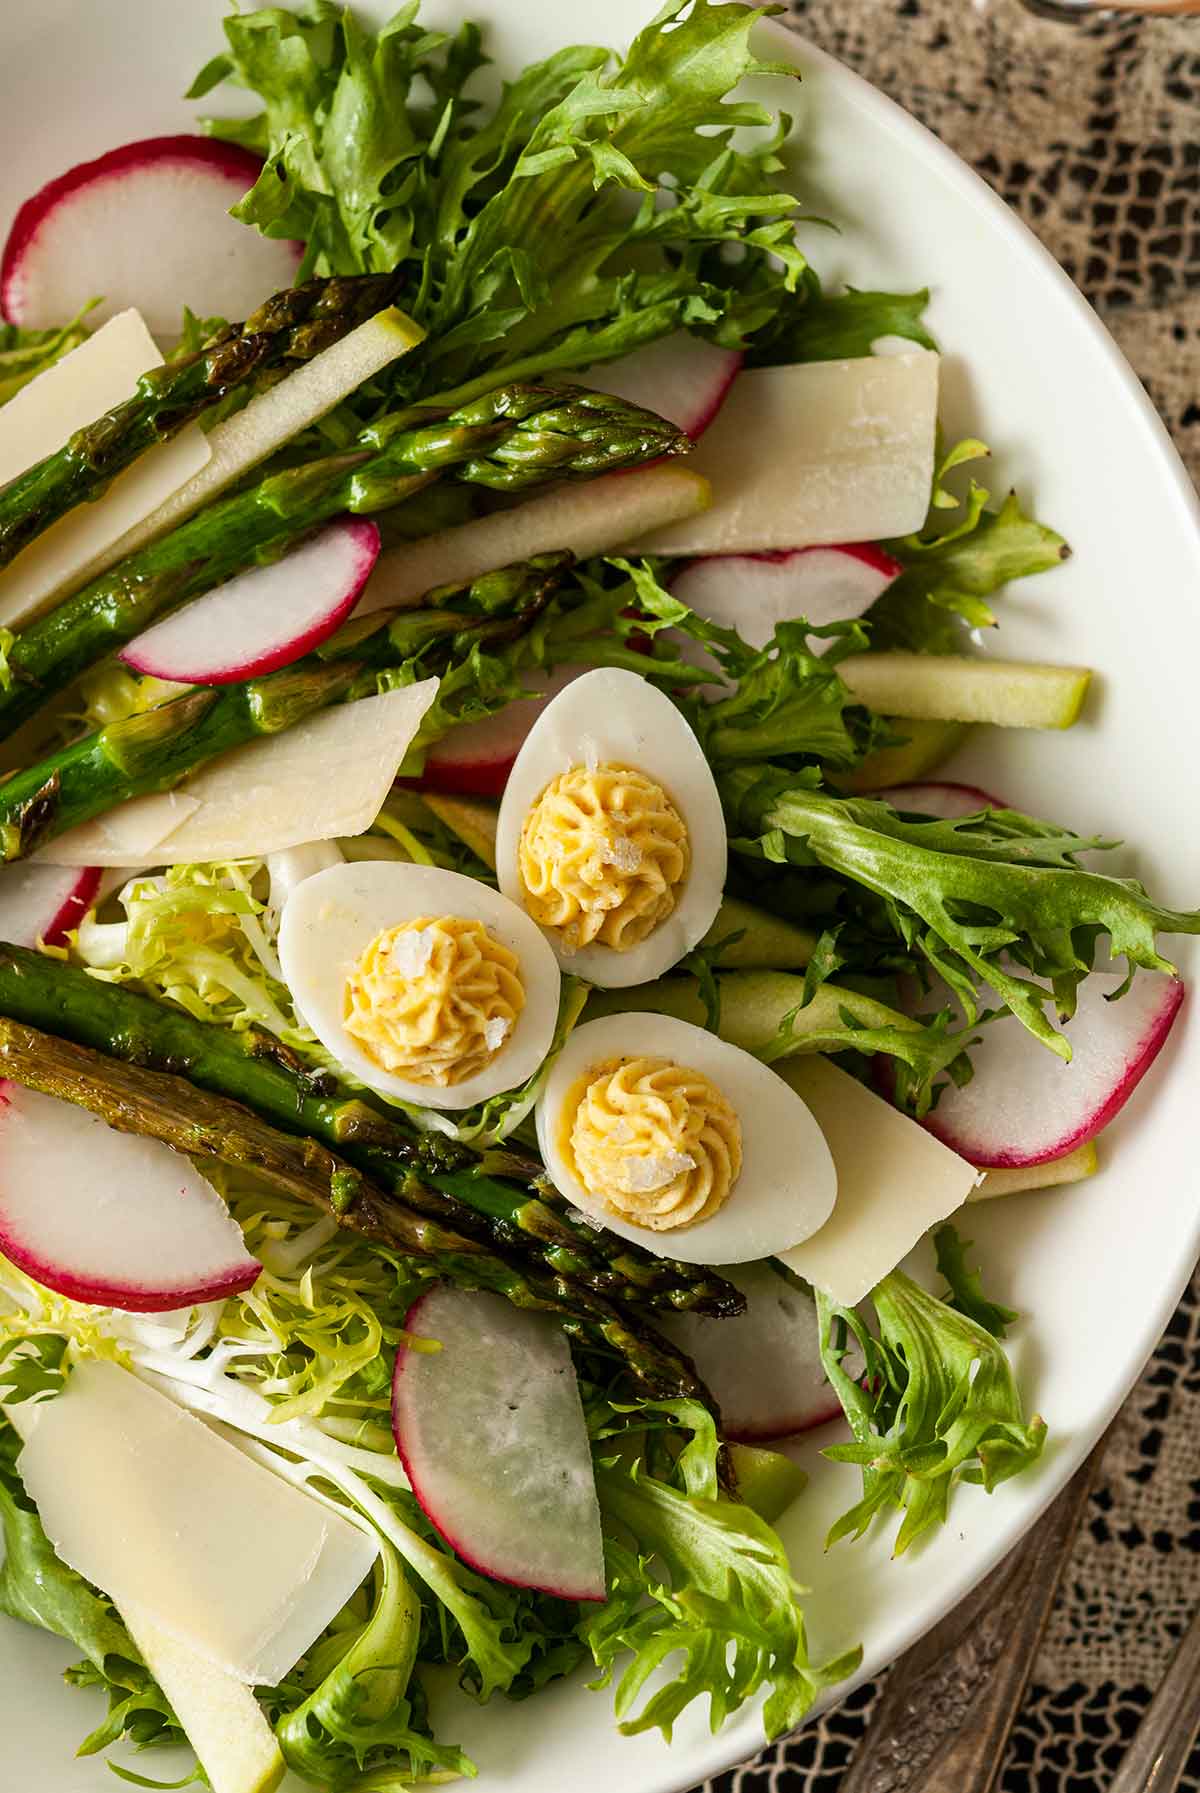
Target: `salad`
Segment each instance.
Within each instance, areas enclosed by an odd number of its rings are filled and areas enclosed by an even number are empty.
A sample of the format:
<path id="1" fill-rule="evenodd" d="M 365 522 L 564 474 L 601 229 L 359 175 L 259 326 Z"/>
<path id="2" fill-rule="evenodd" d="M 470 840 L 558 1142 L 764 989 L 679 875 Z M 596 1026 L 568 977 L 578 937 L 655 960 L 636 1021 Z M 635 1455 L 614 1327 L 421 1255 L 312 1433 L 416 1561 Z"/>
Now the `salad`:
<path id="1" fill-rule="evenodd" d="M 1162 939 L 1200 926 L 1104 868 L 1103 842 L 937 774 L 971 727 L 1070 728 L 1086 700 L 1089 670 L 981 654 L 1003 586 L 1061 563 L 1063 538 L 975 477 L 985 444 L 942 441 L 927 294 L 828 290 L 800 249 L 779 151 L 790 122 L 733 93 L 762 62 L 756 12 L 730 0 L 669 0 L 625 53 L 578 45 L 530 66 L 487 102 L 481 31 L 429 32 L 413 0 L 381 28 L 319 1 L 231 16 L 190 97 L 251 94 L 249 113 L 198 118 L 201 134 L 135 141 L 63 173 L 20 208 L 0 261 L 0 1059 L 0 1612 L 71 1643 L 70 1682 L 107 1700 L 82 1753 L 136 1746 L 135 1785 L 182 1785 L 152 1752 L 186 1744 L 213 1793 L 265 1793 L 289 1774 L 331 1793 L 379 1793 L 478 1772 L 442 1709 L 447 1686 L 497 1706 L 584 1671 L 626 1734 L 671 1727 L 698 1701 L 716 1728 L 752 1700 L 778 1737 L 859 1665 L 809 1652 L 801 1587 L 774 1524 L 805 1490 L 789 1441 L 815 1431 L 846 1484 L 831 1546 L 886 1528 L 898 1555 L 950 1519 L 956 1488 L 1033 1472 L 1047 1433 L 1004 1348 L 1020 1317 L 988 1296 L 963 1204 L 1092 1176 L 1101 1135 L 1160 1051 L 1184 994 Z M 935 1277 L 902 1267 L 928 1236 Z"/>

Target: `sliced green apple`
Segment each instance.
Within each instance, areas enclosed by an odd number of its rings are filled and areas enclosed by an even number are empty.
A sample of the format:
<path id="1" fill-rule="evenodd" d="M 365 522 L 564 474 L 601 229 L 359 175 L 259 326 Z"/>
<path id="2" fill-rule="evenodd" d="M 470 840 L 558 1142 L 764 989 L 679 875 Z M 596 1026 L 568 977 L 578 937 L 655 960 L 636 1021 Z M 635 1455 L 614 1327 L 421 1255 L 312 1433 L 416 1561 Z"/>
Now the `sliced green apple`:
<path id="1" fill-rule="evenodd" d="M 785 1021 L 789 1026 L 789 1051 L 796 1053 L 819 1052 L 829 1047 L 831 1034 L 844 1045 L 844 1014 L 850 1013 L 862 1028 L 915 1027 L 913 1020 L 862 992 L 827 981 L 803 1008 L 804 978 L 778 970 L 742 970 L 721 975 L 721 1037 L 749 1051 L 760 1052 L 774 1044 Z M 673 1016 L 702 1026 L 706 1011 L 695 980 L 689 977 L 667 977 L 649 985 L 590 994 L 586 1015 L 589 1020 L 601 1015 L 631 1011 L 649 1011 Z"/>
<path id="2" fill-rule="evenodd" d="M 807 1484 L 808 1477 L 800 1467 L 781 1453 L 764 1447 L 732 1443 L 729 1450 L 741 1500 L 769 1524 L 774 1522 L 795 1500 Z"/>
<path id="3" fill-rule="evenodd" d="M 855 697 L 878 713 L 941 721 L 1033 728 L 1068 728 L 1078 719 L 1091 677 L 1090 669 L 977 657 L 893 652 L 857 655 L 841 663 L 838 670 Z"/>
<path id="4" fill-rule="evenodd" d="M 898 738 L 898 745 L 881 748 L 870 754 L 851 772 L 828 774 L 828 782 L 844 794 L 870 793 L 896 786 L 923 781 L 960 747 L 968 735 L 968 726 L 961 722 L 888 716 L 885 721 L 888 732 Z"/>
<path id="5" fill-rule="evenodd" d="M 981 1181 L 968 1197 L 969 1201 L 981 1201 L 1035 1189 L 1043 1189 L 1083 1181 L 1095 1174 L 1100 1169 L 1096 1140 L 1091 1140 L 1059 1158 L 1028 1166 L 990 1169 L 984 1173 Z"/>
<path id="6" fill-rule="evenodd" d="M 719 961 L 721 968 L 736 969 L 772 968 L 782 971 L 802 969 L 810 962 L 817 938 L 808 931 L 738 898 L 726 896 L 701 945 L 712 946 L 738 933 L 741 938 L 731 940 L 721 951 Z"/>
<path id="7" fill-rule="evenodd" d="M 142 1608 L 126 1602 L 120 1613 L 150 1672 L 165 1693 L 215 1793 L 276 1793 L 287 1768 L 275 1736 L 251 1689 L 222 1668 L 166 1633 Z"/>

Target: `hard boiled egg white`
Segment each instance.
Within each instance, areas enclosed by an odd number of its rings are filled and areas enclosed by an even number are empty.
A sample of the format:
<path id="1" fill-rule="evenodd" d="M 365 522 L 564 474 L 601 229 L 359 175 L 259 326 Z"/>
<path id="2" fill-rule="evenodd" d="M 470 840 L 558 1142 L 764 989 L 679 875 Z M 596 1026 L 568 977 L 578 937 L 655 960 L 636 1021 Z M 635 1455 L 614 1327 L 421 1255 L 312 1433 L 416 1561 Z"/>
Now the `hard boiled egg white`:
<path id="1" fill-rule="evenodd" d="M 438 868 L 379 861 L 338 864 L 305 878 L 288 895 L 280 922 L 279 953 L 283 974 L 300 1013 L 329 1053 L 364 1086 L 422 1107 L 459 1110 L 527 1082 L 549 1052 L 557 1022 L 560 982 L 558 964 L 536 925 L 509 899 L 470 877 Z M 518 958 L 525 1000 L 509 1038 L 491 1062 L 475 1074 L 444 1088 L 387 1073 L 349 1034 L 344 1024 L 345 982 L 366 947 L 383 930 L 423 916 L 445 916 L 479 921 Z"/>
<path id="2" fill-rule="evenodd" d="M 698 1264 L 717 1265 L 756 1261 L 800 1243 L 819 1229 L 833 1210 L 837 1192 L 836 1170 L 826 1141 L 806 1105 L 771 1068 L 702 1028 L 668 1016 L 630 1012 L 601 1018 L 575 1029 L 552 1067 L 536 1109 L 538 1144 L 554 1184 L 568 1201 L 615 1233 L 660 1256 Z M 724 1205 L 709 1218 L 663 1232 L 619 1219 L 583 1186 L 565 1161 L 561 1143 L 571 1124 L 565 1108 L 573 1086 L 593 1067 L 618 1056 L 664 1058 L 704 1074 L 728 1098 L 742 1123 L 742 1169 Z"/>
<path id="3" fill-rule="evenodd" d="M 518 857 L 524 820 L 548 785 L 563 772 L 583 765 L 620 765 L 643 772 L 663 788 L 687 827 L 691 864 L 671 912 L 638 944 L 622 951 L 597 941 L 568 953 L 554 929 L 543 930 L 564 968 L 603 988 L 624 988 L 656 979 L 699 943 L 710 928 L 721 903 L 726 873 L 727 846 L 723 814 L 713 775 L 692 730 L 669 698 L 636 673 L 605 667 L 578 678 L 550 702 L 526 738 L 507 781 L 499 812 L 496 851 L 500 889 L 517 904 L 524 900 Z"/>

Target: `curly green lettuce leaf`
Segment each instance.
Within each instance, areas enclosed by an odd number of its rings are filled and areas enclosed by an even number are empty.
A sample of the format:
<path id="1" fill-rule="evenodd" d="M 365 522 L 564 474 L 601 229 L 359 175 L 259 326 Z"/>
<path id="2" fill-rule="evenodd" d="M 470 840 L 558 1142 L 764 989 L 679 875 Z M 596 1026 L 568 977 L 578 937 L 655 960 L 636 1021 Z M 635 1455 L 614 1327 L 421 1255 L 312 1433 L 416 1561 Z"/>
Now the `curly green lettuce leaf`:
<path id="1" fill-rule="evenodd" d="M 118 1613 L 108 1600 L 58 1558 L 42 1526 L 35 1507 L 26 1494 L 16 1465 L 21 1442 L 12 1426 L 0 1416 L 0 1530 L 5 1548 L 0 1566 L 0 1613 L 65 1639 L 82 1652 L 83 1660 L 65 1673 L 72 1685 L 98 1688 L 109 1702 L 106 1717 L 79 1746 L 79 1755 L 96 1754 L 124 1738 L 140 1747 L 175 1746 L 186 1740 L 165 1697 L 155 1683 Z M 2 1374 L 11 1387 L 10 1369 L 6 1366 Z"/>
<path id="2" fill-rule="evenodd" d="M 871 609 L 872 643 L 875 648 L 948 653 L 962 649 L 962 623 L 972 628 L 992 627 L 997 618 L 986 600 L 1008 582 L 1055 568 L 1071 554 L 1063 537 L 1025 512 L 1016 493 L 1009 492 L 998 509 L 988 509 L 990 491 L 971 476 L 963 497 L 945 484 L 949 474 L 988 455 L 986 444 L 969 438 L 949 449 L 936 469 L 928 521 L 919 532 L 883 544 L 905 569 Z"/>
<path id="3" fill-rule="evenodd" d="M 852 289 L 830 295 L 817 289 L 800 293 L 781 308 L 776 322 L 755 336 L 746 359 L 750 366 L 859 358 L 871 355 L 874 342 L 886 337 L 900 337 L 932 351 L 939 347 L 922 320 L 930 299 L 928 289 L 906 294 Z"/>
<path id="4" fill-rule="evenodd" d="M 788 126 L 755 103 L 727 97 L 745 76 L 765 69 L 748 46 L 757 11 L 725 0 L 669 0 L 621 58 L 592 45 L 566 48 L 522 71 L 483 123 L 466 88 L 483 61 L 477 27 L 465 25 L 453 36 L 423 30 L 415 3 L 404 6 L 374 35 L 349 12 L 318 6 L 296 15 L 273 7 L 226 19 L 227 50 L 207 64 L 191 90 L 199 98 L 226 80 L 260 95 L 265 109 L 251 120 L 208 119 L 204 128 L 265 155 L 264 171 L 235 214 L 267 233 L 306 241 L 305 272 L 402 269 L 408 274 L 406 308 L 429 330 L 426 344 L 390 373 L 390 387 L 411 397 L 463 398 L 507 378 L 583 366 L 621 354 L 682 326 L 697 329 L 729 346 L 741 346 L 803 282 L 807 266 L 793 239 L 794 198 L 777 187 L 778 145 Z"/>
<path id="5" fill-rule="evenodd" d="M 1098 941 L 1106 936 L 1113 958 L 1125 957 L 1131 978 L 1135 968 L 1175 973 L 1156 945 L 1159 932 L 1200 934 L 1200 912 L 1171 911 L 1154 903 L 1139 882 L 1085 870 L 1077 863 L 1080 852 L 1112 845 L 1006 809 L 954 819 L 925 821 L 906 818 L 878 799 L 835 797 L 808 789 L 787 772 L 761 767 L 734 769 L 721 782 L 730 817 L 751 839 L 732 841 L 738 851 L 769 852 L 825 869 L 875 896 L 899 942 L 946 981 L 972 1024 L 980 1016 L 979 987 L 989 988 L 1038 1040 L 1063 1059 L 1070 1059 L 1070 1042 L 1047 1017 L 1052 1003 L 1064 1019 L 1073 1014 L 1078 986 L 1093 968 Z"/>
<path id="6" fill-rule="evenodd" d="M 820 1291 L 816 1292 L 823 1366 L 853 1432 L 855 1442 L 827 1447 L 826 1457 L 861 1466 L 864 1496 L 833 1525 L 827 1543 L 864 1534 L 877 1515 L 895 1509 L 903 1514 L 893 1549 L 900 1556 L 925 1532 L 945 1522 L 956 1482 L 980 1484 L 990 1493 L 999 1483 L 1030 1468 L 1041 1455 L 1047 1428 L 1038 1416 L 1026 1421 L 1011 1365 L 996 1339 L 979 1324 L 928 1294 L 903 1272 L 893 1271 L 869 1295 L 878 1323 L 878 1338 L 869 1331 L 859 1313 L 839 1307 Z M 866 1371 L 849 1373 L 844 1360 L 861 1351 Z"/>
<path id="7" fill-rule="evenodd" d="M 87 340 L 89 333 L 82 321 L 99 300 L 94 299 L 85 306 L 69 324 L 58 328 L 34 330 L 0 322 L 0 405 L 4 404 L 32 380 L 72 350 Z"/>
<path id="8" fill-rule="evenodd" d="M 1019 1318 L 1016 1311 L 993 1301 L 985 1294 L 979 1270 L 969 1268 L 966 1255 L 972 1248 L 972 1242 L 963 1240 L 953 1225 L 946 1223 L 933 1232 L 933 1240 L 938 1271 L 946 1279 L 948 1289 L 942 1298 L 951 1309 L 964 1315 L 998 1340 L 1004 1341 L 1009 1326 Z"/>
<path id="9" fill-rule="evenodd" d="M 607 1686 L 622 1658 L 632 1652 L 616 1683 L 615 1706 L 624 1734 L 659 1728 L 669 1741 L 675 1721 L 694 1700 L 708 1698 L 712 1731 L 758 1693 L 766 1690 L 764 1722 L 769 1739 L 796 1727 L 821 1691 L 854 1671 L 862 1655 L 858 1649 L 820 1667 L 809 1662 L 798 1584 L 793 1580 L 781 1540 L 754 1511 L 719 1494 L 717 1474 L 718 1439 L 712 1418 L 694 1403 L 648 1403 L 692 1435 L 671 1466 L 651 1475 L 638 1457 L 598 1455 L 596 1467 L 610 1593 L 607 1603 L 582 1621 L 580 1629 Z M 637 1706 L 650 1680 L 669 1665 L 672 1674 Z"/>
<path id="10" fill-rule="evenodd" d="M 384 1543 L 376 1572 L 373 1607 L 364 1619 L 353 1614 L 317 1644 L 270 1705 L 281 1707 L 274 1728 L 288 1768 L 329 1793 L 345 1793 L 386 1784 L 389 1776 L 397 1787 L 435 1776 L 474 1775 L 474 1765 L 458 1749 L 437 1744 L 424 1722 L 424 1701 L 412 1679 L 421 1629 L 422 1608 L 395 1550 Z"/>
<path id="11" fill-rule="evenodd" d="M 160 875 L 132 880 L 121 895 L 126 921 L 103 924 L 87 919 L 75 933 L 75 953 L 93 975 L 106 981 L 128 983 L 180 1007 L 199 1020 L 220 1021 L 239 1029 L 264 1027 L 291 1048 L 325 1062 L 310 1030 L 297 1016 L 278 961 L 274 940 L 277 922 L 254 887 L 261 882 L 261 861 L 233 861 L 170 866 Z"/>

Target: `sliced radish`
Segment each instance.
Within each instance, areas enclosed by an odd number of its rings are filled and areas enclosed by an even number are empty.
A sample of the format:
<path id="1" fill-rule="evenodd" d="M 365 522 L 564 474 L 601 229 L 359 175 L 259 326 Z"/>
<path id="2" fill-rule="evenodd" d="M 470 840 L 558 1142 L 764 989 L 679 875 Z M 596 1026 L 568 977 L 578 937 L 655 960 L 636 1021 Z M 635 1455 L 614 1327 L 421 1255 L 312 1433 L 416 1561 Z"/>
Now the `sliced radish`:
<path id="1" fill-rule="evenodd" d="M 953 782 L 933 781 L 896 786 L 864 794 L 885 802 L 898 811 L 945 820 L 955 819 L 987 809 L 1001 809 L 1007 807 L 1000 799 L 975 786 Z"/>
<path id="2" fill-rule="evenodd" d="M 822 1425 L 841 1413 L 840 1402 L 825 1377 L 821 1361 L 815 1303 L 809 1295 L 764 1262 L 722 1271 L 747 1297 L 746 1311 L 733 1319 L 714 1320 L 684 1313 L 661 1321 L 661 1330 L 690 1357 L 720 1406 L 724 1435 L 732 1441 L 757 1444 L 787 1437 Z"/>
<path id="3" fill-rule="evenodd" d="M 17 212 L 0 261 L 0 305 L 10 323 L 31 328 L 47 328 L 77 314 L 89 299 L 101 294 L 103 303 L 88 318 L 92 326 L 127 306 L 137 306 L 158 338 L 178 335 L 185 301 L 198 316 L 241 320 L 269 295 L 294 281 L 302 250 L 298 243 L 264 237 L 229 217 L 229 210 L 258 178 L 262 163 L 246 149 L 198 136 L 174 135 L 130 143 L 66 171 L 36 192 Z"/>
<path id="4" fill-rule="evenodd" d="M 232 683 L 263 675 L 292 663 L 327 639 L 355 606 L 379 554 L 381 536 L 375 523 L 347 516 L 328 525 L 283 559 L 245 571 L 159 622 L 129 643 L 119 657 L 136 671 L 163 679 L 203 685 Z"/>
<path id="5" fill-rule="evenodd" d="M 495 1579 L 574 1600 L 604 1600 L 606 1590 L 599 1514 L 589 1443 L 575 1373 L 565 1335 L 547 1316 L 517 1309 L 496 1294 L 462 1292 L 439 1284 L 421 1296 L 406 1315 L 406 1331 L 441 1343 L 438 1352 L 399 1349 L 393 1385 L 392 1418 L 397 1448 L 419 1504 L 439 1533 L 468 1564 Z"/>
<path id="6" fill-rule="evenodd" d="M 1167 975 L 1139 972 L 1127 994 L 1114 1001 L 1107 999 L 1122 981 L 1118 974 L 1095 974 L 1080 985 L 1077 1013 L 1061 1030 L 1072 1043 L 1073 1057 L 1068 1063 L 1055 1058 L 1036 1042 L 1013 1016 L 985 1025 L 971 1054 L 974 1075 L 964 1087 L 948 1087 L 924 1123 L 936 1137 L 974 1164 L 982 1168 L 1028 1166 L 1059 1158 L 1095 1137 L 1123 1107 L 1163 1046 L 1184 998 L 1184 983 Z"/>
<path id="7" fill-rule="evenodd" d="M 734 629 L 753 648 L 766 647 L 780 622 L 801 618 L 816 626 L 859 619 L 902 571 L 901 565 L 874 544 L 789 549 L 748 555 L 716 555 L 689 561 L 671 583 L 672 594 L 703 618 Z"/>
<path id="8" fill-rule="evenodd" d="M 742 363 L 742 352 L 724 349 L 684 332 L 676 332 L 616 360 L 598 364 L 575 375 L 580 385 L 621 397 L 651 410 L 684 430 L 694 440 L 698 439 L 717 414 Z"/>
<path id="9" fill-rule="evenodd" d="M 41 1284 L 74 1300 L 138 1312 L 161 1312 L 233 1295 L 253 1285 L 262 1266 L 246 1252 L 241 1233 L 217 1191 L 184 1156 L 157 1142 L 114 1130 L 85 1109 L 4 1080 L 0 1084 L 0 1252 Z"/>
<path id="10" fill-rule="evenodd" d="M 421 776 L 412 782 L 419 787 L 438 792 L 493 797 L 501 796 L 514 761 L 528 734 L 550 700 L 590 668 L 577 665 L 565 665 L 548 672 L 522 673 L 523 683 L 542 692 L 540 696 L 516 700 L 490 718 L 459 726 L 429 749 Z"/>
<path id="11" fill-rule="evenodd" d="M 8 943 L 33 948 L 41 941 L 48 945 L 61 945 L 69 931 L 77 927 L 95 901 L 102 876 L 97 867 L 58 867 L 23 860 L 0 868 L 0 938 Z"/>

